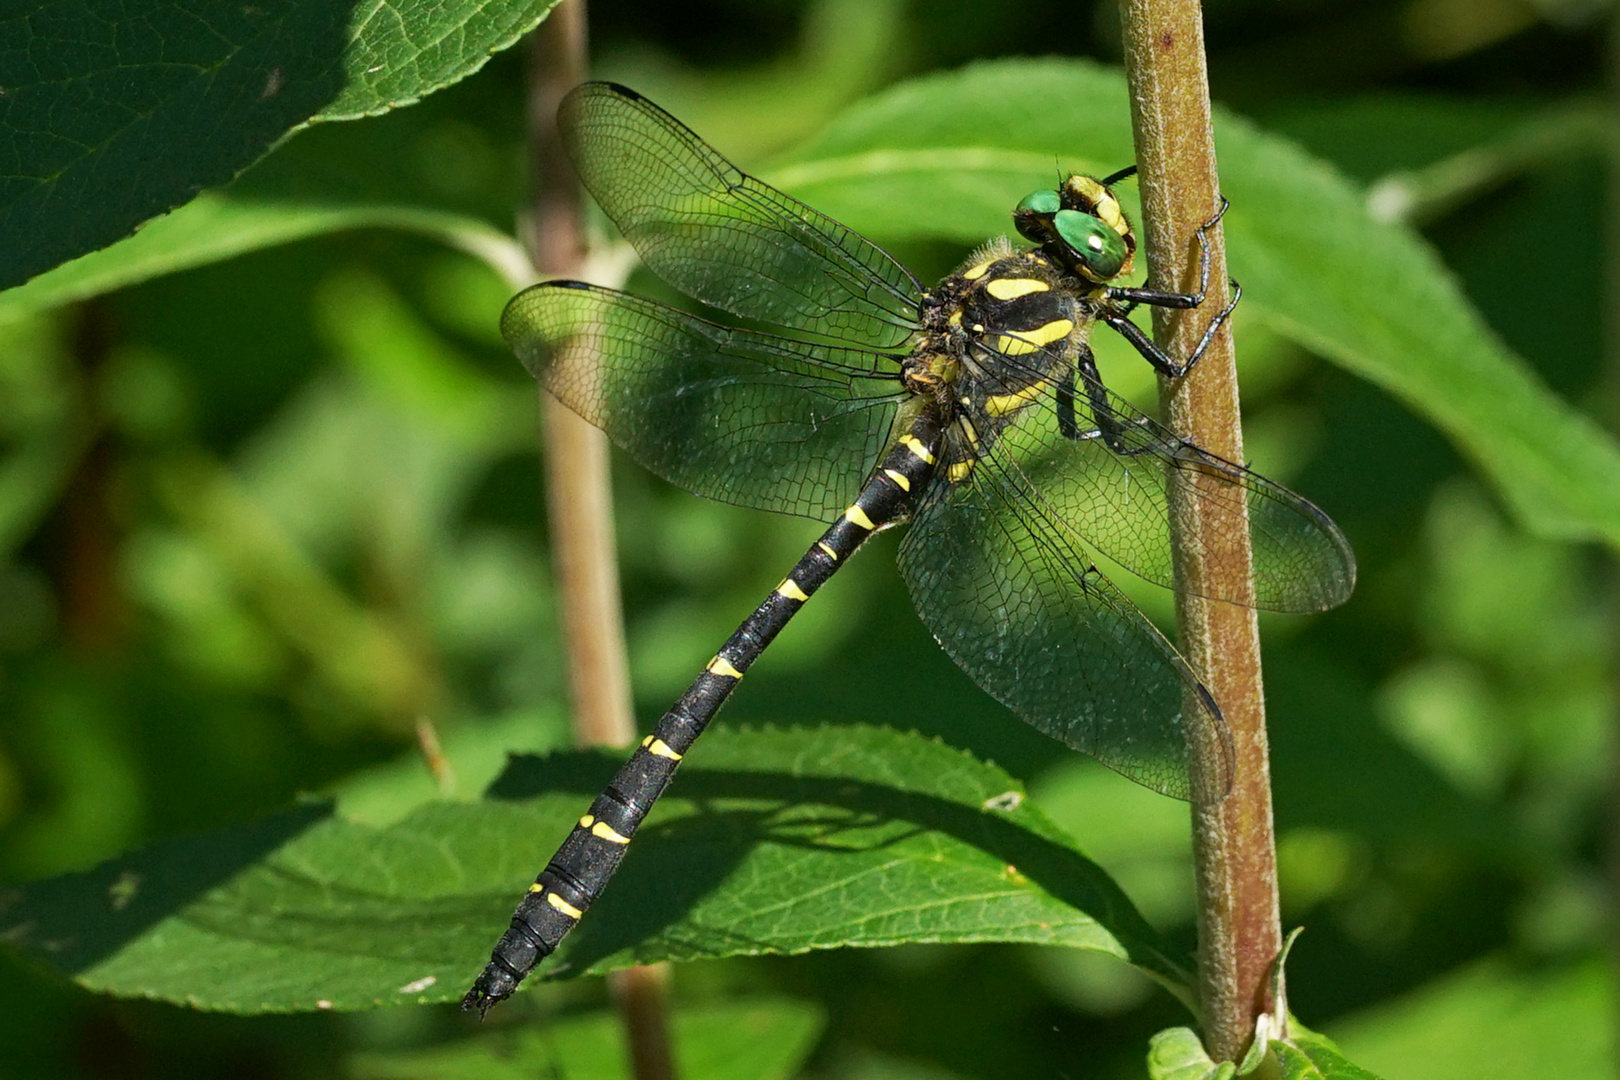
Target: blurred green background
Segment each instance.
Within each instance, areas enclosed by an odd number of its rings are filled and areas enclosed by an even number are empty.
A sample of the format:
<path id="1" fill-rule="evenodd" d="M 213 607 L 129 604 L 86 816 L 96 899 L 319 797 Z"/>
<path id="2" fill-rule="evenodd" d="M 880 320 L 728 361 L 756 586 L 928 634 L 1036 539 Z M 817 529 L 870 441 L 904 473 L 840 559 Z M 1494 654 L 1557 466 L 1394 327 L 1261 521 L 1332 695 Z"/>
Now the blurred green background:
<path id="1" fill-rule="evenodd" d="M 435 789 L 415 760 L 415 718 L 431 716 L 450 755 L 458 797 L 475 797 L 508 751 L 569 743 L 535 441 L 535 390 L 495 331 L 509 288 L 482 261 L 400 233 L 359 231 L 274 248 L 0 325 L 0 879 L 9 885 L 82 867 L 154 839 L 254 818 L 307 792 L 337 793 L 345 812 L 382 822 Z M 1613 843 L 1614 565 L 1602 552 L 1527 537 L 1440 434 L 1376 389 L 1244 320 L 1237 320 L 1251 458 L 1331 513 L 1355 544 L 1363 576 L 1350 606 L 1317 619 L 1265 619 L 1284 922 L 1307 927 L 1289 963 L 1290 1005 L 1361 1063 L 1390 1077 L 1612 1076 L 1616 1016 L 1605 852 Z M 1213 97 L 1328 160 L 1385 201 L 1419 192 L 1417 221 L 1496 332 L 1561 396 L 1608 424 L 1615 414 L 1615 363 L 1604 350 L 1606 169 L 1587 117 L 1605 113 L 1610 5 L 1579 0 L 1212 0 L 1206 6 Z M 904 77 L 984 58 L 1055 53 L 1119 61 L 1118 15 L 1113 3 L 700 0 L 685 4 L 599 3 L 591 9 L 594 73 L 634 85 L 749 167 L 813 134 L 844 106 Z M 673 975 L 677 1004 L 784 996 L 826 1016 L 802 1075 L 832 1078 L 1140 1076 L 1145 1037 L 1185 1015 L 1132 969 L 1097 954 L 973 945 L 687 965 Z M 1192 940 L 1185 811 L 1045 741 L 969 686 L 913 617 L 884 537 L 797 620 L 725 713 L 724 722 L 877 721 L 937 734 L 1018 774 L 1158 925 Z M 78 1077 L 390 1075 L 380 1057 L 468 1031 L 448 1008 L 247 1020 L 94 997 L 0 951 L 0 1075 Z M 615 459 L 620 552 L 638 721 L 648 725 L 818 528 L 692 498 Z M 306 130 L 249 177 L 399 190 L 509 229 L 523 193 L 521 49 L 446 91 L 379 119 Z M 600 1005 L 604 988 L 595 980 L 542 987 L 513 1010 Z M 942 274 L 961 252 L 897 247 L 921 277 Z M 1133 588 L 1155 616 L 1168 605 Z"/>

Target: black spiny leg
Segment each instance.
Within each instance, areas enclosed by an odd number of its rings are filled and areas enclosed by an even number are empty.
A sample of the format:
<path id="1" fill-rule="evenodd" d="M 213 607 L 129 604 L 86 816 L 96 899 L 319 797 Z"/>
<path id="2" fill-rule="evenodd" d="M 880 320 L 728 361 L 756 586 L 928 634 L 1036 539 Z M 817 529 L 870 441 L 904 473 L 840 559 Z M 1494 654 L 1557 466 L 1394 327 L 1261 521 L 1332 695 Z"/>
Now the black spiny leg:
<path id="1" fill-rule="evenodd" d="M 1231 279 L 1232 297 L 1226 307 L 1211 320 L 1197 345 L 1184 361 L 1176 361 L 1127 318 L 1138 304 L 1177 309 L 1194 309 L 1205 301 L 1211 268 L 1207 232 L 1219 222 L 1229 207 L 1229 201 L 1222 197 L 1220 210 L 1197 230 L 1200 246 L 1200 283 L 1197 293 L 1181 293 L 1144 288 L 1112 287 L 1105 290 L 1105 298 L 1123 305 L 1113 310 L 1104 310 L 1098 314 L 1101 319 L 1129 342 L 1160 373 L 1171 378 L 1179 378 L 1191 371 L 1202 358 L 1220 329 L 1229 318 L 1241 297 L 1241 285 Z"/>
<path id="2" fill-rule="evenodd" d="M 1059 383 L 1055 391 L 1058 428 L 1062 437 L 1073 440 L 1087 440 L 1101 438 L 1111 451 L 1122 456 L 1132 456 L 1143 451 L 1141 447 L 1132 447 L 1123 436 L 1125 425 L 1108 400 L 1108 393 L 1101 379 L 1090 347 L 1082 345 L 1066 379 Z M 1075 411 L 1077 375 L 1084 386 L 1086 400 L 1095 426 L 1083 430 L 1077 422 Z"/>

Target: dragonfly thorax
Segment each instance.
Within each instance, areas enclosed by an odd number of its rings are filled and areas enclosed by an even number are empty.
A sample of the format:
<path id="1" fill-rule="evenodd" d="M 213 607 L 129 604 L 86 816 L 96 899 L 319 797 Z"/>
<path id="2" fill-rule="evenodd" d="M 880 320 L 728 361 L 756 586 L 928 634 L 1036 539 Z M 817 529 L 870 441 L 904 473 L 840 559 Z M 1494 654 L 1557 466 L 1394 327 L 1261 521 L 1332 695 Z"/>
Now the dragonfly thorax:
<path id="1" fill-rule="evenodd" d="M 909 391 L 931 402 L 946 433 L 947 452 L 944 473 L 951 480 L 964 480 L 971 474 L 973 461 L 1018 414 L 1073 379 L 1075 354 L 1097 312 L 1092 286 L 1065 274 L 1041 251 L 1017 251 L 1003 238 L 986 245 L 928 295 L 922 307 L 917 347 L 902 365 L 902 376 Z"/>
<path id="2" fill-rule="evenodd" d="M 1038 399 L 1041 390 L 1070 372 L 1076 346 L 1083 341 L 1097 310 L 1088 286 L 1064 274 L 1039 251 L 1016 251 L 1003 239 L 976 252 L 963 269 L 947 278 L 936 291 L 938 308 L 931 317 L 941 329 L 937 335 L 941 352 L 951 358 L 953 400 L 972 402 L 975 409 L 993 417 L 1010 416 Z"/>

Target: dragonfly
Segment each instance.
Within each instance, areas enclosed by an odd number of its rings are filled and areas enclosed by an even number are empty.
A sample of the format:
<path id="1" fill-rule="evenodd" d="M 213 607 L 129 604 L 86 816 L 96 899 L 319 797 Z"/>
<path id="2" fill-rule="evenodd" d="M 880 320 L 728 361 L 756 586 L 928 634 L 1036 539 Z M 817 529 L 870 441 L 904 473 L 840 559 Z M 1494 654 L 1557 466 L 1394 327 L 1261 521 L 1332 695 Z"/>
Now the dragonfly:
<path id="1" fill-rule="evenodd" d="M 485 1014 L 551 953 L 602 893 L 642 823 L 695 743 L 755 661 L 800 608 L 876 532 L 906 522 L 897 562 L 919 616 L 946 652 L 986 692 L 1034 727 L 1156 791 L 1187 799 L 1197 780 L 1219 798 L 1231 783 L 1232 743 L 1217 703 L 1173 646 L 1105 575 L 1096 558 L 1173 589 L 1171 534 L 1180 497 L 1205 501 L 1218 521 L 1246 522 L 1254 554 L 1253 596 L 1214 596 L 1268 610 L 1310 612 L 1340 605 L 1354 588 L 1355 562 L 1347 540 L 1322 511 L 1292 491 L 1186 441 L 1106 388 L 1087 340 L 1098 321 L 1120 333 L 1161 373 L 1176 378 L 1194 367 L 1232 307 L 1219 312 L 1187 358 L 1170 357 L 1128 318 L 1138 304 L 1190 309 L 1202 304 L 1210 270 L 1203 226 L 1200 291 L 1182 293 L 1116 284 L 1133 270 L 1137 238 L 1111 187 L 1134 170 L 1099 179 L 1077 175 L 1023 198 L 1012 215 L 1026 248 L 1002 238 L 987 243 L 931 289 L 870 240 L 739 169 L 667 112 L 623 86 L 587 82 L 563 99 L 558 123 L 583 183 L 651 271 L 677 290 L 738 322 L 712 320 L 640 296 L 572 280 L 540 283 L 515 296 L 502 315 L 502 333 L 542 386 L 655 474 L 700 496 L 828 522 L 826 530 L 720 648 L 582 816 L 530 888 L 461 1006 Z"/>

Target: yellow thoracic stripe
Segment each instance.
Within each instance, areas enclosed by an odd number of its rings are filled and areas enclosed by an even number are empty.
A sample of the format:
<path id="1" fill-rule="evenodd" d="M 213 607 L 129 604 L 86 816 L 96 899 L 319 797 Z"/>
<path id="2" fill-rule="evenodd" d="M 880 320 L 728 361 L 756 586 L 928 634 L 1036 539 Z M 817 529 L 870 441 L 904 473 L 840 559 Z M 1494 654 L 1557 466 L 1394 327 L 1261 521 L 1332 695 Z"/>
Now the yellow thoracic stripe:
<path id="1" fill-rule="evenodd" d="M 853 524 L 866 531 L 871 531 L 875 528 L 874 524 L 859 504 L 852 504 L 845 512 L 844 517 Z"/>
<path id="2" fill-rule="evenodd" d="M 1043 380 L 1032 384 L 1022 390 L 1012 393 L 987 397 L 982 404 L 986 414 L 993 417 L 1001 417 L 1016 411 L 1036 399 L 1049 383 Z"/>
<path id="3" fill-rule="evenodd" d="M 903 491 L 910 491 L 910 481 L 904 474 L 892 469 L 885 469 L 883 473 Z"/>
<path id="4" fill-rule="evenodd" d="M 984 275 L 996 260 L 992 258 L 978 264 L 963 272 L 962 277 L 967 280 L 976 280 Z"/>
<path id="5" fill-rule="evenodd" d="M 790 599 L 802 602 L 808 600 L 809 596 L 803 590 L 790 576 L 784 579 L 775 590 L 778 594 Z"/>
<path id="6" fill-rule="evenodd" d="M 682 759 L 682 755 L 676 752 L 666 743 L 662 740 L 653 736 L 646 736 L 641 745 L 651 754 L 677 762 Z"/>
<path id="7" fill-rule="evenodd" d="M 1025 278 L 998 278 L 988 282 L 984 289 L 994 298 L 1005 301 L 1009 301 L 1032 293 L 1050 291 L 1050 285 L 1037 279 Z"/>
<path id="8" fill-rule="evenodd" d="M 1016 334 L 1005 334 L 1001 336 L 998 351 L 1007 356 L 1020 356 L 1030 353 L 1069 336 L 1075 330 L 1073 320 L 1063 319 L 1056 319 L 1034 329 Z"/>
<path id="9" fill-rule="evenodd" d="M 824 542 L 818 542 L 817 546 L 832 560 L 837 561 L 838 555 L 836 551 L 829 545 Z"/>
<path id="10" fill-rule="evenodd" d="M 735 668 L 731 662 L 721 656 L 716 655 L 707 666 L 706 670 L 712 674 L 735 679 L 739 679 L 743 676 L 742 672 Z"/>

